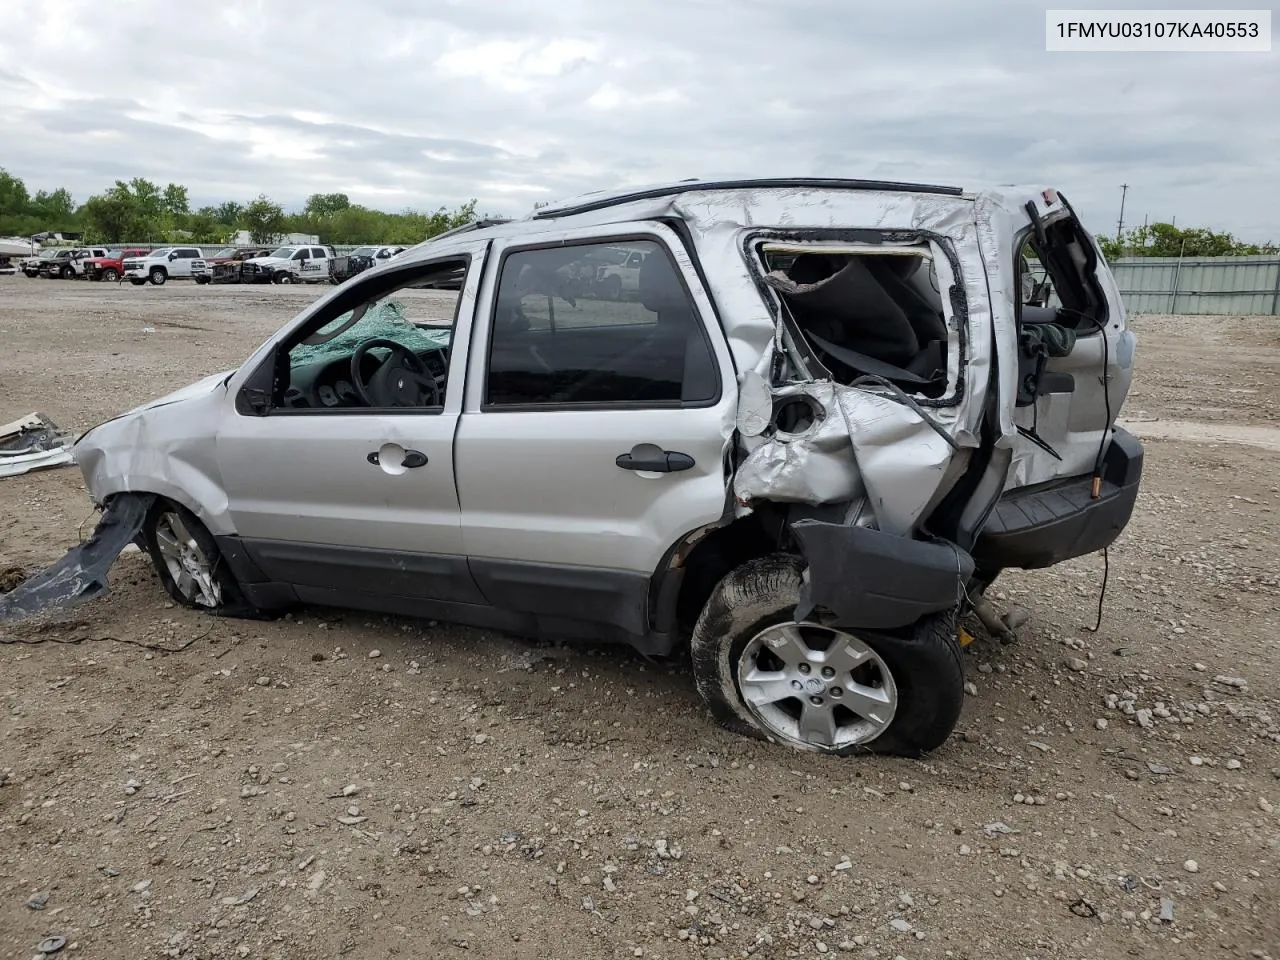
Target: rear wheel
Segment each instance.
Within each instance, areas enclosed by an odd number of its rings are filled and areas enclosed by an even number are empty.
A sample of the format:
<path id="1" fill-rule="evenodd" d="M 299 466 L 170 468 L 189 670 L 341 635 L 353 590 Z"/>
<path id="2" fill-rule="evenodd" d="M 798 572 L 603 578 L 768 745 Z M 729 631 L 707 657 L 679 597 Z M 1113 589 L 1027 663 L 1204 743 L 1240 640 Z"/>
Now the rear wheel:
<path id="1" fill-rule="evenodd" d="M 248 603 L 213 539 L 201 522 L 187 509 L 165 500 L 156 500 L 144 524 L 143 535 L 157 572 L 166 590 L 173 599 L 184 606 L 223 616 L 257 616 L 259 612 Z"/>
<path id="2" fill-rule="evenodd" d="M 113 268 L 107 268 L 101 272 L 100 276 L 103 281 L 111 282 L 115 282 L 119 280 L 119 272 Z"/>
<path id="3" fill-rule="evenodd" d="M 163 285 L 167 279 L 167 272 L 161 267 L 154 267 L 149 274 L 149 280 L 154 285 Z"/>
<path id="4" fill-rule="evenodd" d="M 955 728 L 963 702 L 964 676 L 954 610 L 926 617 L 913 627 L 891 633 L 855 630 L 793 619 L 802 583 L 803 564 L 798 558 L 777 554 L 748 562 L 729 573 L 716 587 L 696 623 L 691 642 L 694 671 L 699 691 L 721 723 L 735 732 L 821 753 L 847 755 L 868 752 L 919 755 L 941 745 Z"/>

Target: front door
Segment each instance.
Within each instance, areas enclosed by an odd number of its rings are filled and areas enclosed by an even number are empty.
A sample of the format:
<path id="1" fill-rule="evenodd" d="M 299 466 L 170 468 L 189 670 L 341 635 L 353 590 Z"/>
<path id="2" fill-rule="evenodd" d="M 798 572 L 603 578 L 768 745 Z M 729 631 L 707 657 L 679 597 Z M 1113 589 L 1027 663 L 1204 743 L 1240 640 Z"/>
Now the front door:
<path id="1" fill-rule="evenodd" d="M 725 451 L 737 401 L 732 361 L 708 299 L 677 236 L 655 225 L 619 238 L 616 227 L 510 241 L 491 254 L 502 259 L 479 307 L 470 357 L 467 396 L 458 431 L 457 464 L 464 542 L 473 573 L 490 603 L 530 613 L 613 624 L 632 633 L 643 632 L 648 582 L 671 546 L 688 532 L 722 518 L 726 504 Z M 579 282 L 611 247 L 646 259 L 636 292 L 616 300 Z"/>
<path id="2" fill-rule="evenodd" d="M 168 270 L 171 277 L 186 278 L 191 278 L 193 274 L 192 268 L 194 261 L 200 258 L 200 250 L 193 248 L 175 248 L 174 252 L 175 256 L 169 264 Z"/>
<path id="3" fill-rule="evenodd" d="M 466 567 L 454 477 L 453 446 L 465 372 L 462 363 L 449 363 L 450 344 L 466 342 L 485 247 L 479 243 L 462 254 L 365 278 L 329 298 L 285 337 L 263 362 L 277 364 L 266 415 L 237 413 L 217 436 L 217 453 L 234 525 L 247 553 L 270 579 L 294 584 L 303 599 L 359 605 L 362 597 L 375 596 L 474 602 L 480 599 Z"/>

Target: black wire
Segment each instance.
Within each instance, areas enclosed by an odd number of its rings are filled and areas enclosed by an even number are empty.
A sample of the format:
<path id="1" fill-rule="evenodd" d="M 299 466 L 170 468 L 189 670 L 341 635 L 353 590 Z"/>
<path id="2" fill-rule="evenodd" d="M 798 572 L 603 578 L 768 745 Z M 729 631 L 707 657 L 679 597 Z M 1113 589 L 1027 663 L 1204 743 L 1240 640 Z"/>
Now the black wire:
<path id="1" fill-rule="evenodd" d="M 1103 607 L 1109 579 L 1109 563 L 1108 548 L 1102 550 L 1104 563 L 1104 576 L 1101 591 L 1098 600 L 1097 619 L 1092 632 L 1097 633 L 1100 629 L 1103 617 Z"/>

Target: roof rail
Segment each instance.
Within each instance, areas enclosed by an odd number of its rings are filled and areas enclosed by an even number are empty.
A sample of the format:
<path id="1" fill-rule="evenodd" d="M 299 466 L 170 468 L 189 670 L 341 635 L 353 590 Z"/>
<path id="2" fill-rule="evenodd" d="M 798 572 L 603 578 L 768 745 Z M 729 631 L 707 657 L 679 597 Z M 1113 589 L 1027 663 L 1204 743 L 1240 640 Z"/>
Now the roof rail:
<path id="1" fill-rule="evenodd" d="M 834 178 L 779 178 L 775 179 L 748 179 L 703 181 L 687 180 L 662 186 L 604 195 L 598 199 L 583 198 L 579 202 L 564 206 L 551 205 L 534 212 L 531 219 L 551 219 L 585 213 L 631 202 L 693 192 L 725 190 L 783 188 L 905 192 L 928 193 L 961 197 L 963 190 L 959 187 L 898 182 Z"/>
<path id="2" fill-rule="evenodd" d="M 511 222 L 510 218 L 488 218 L 467 223 L 427 238 L 427 243 L 448 237 Z"/>

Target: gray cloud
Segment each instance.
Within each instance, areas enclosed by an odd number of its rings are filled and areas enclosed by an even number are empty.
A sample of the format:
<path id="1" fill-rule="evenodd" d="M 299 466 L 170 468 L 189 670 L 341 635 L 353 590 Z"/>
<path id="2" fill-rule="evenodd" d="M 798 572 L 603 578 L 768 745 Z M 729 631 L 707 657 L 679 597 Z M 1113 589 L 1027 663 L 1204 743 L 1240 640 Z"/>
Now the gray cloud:
<path id="1" fill-rule="evenodd" d="M 1127 215 L 1203 223 L 1254 239 L 1280 239 L 1265 202 L 1280 171 L 1280 132 L 1272 119 L 1280 72 L 1275 54 L 1049 54 L 1044 51 L 1044 9 L 1009 0 L 981 3 L 909 0 L 889 5 L 826 0 L 782 4 L 760 0 L 656 0 L 623 8 L 581 0 L 438 0 L 429 5 L 403 0 L 310 0 L 300 18 L 293 7 L 259 0 L 227 0 L 188 14 L 164 3 L 136 0 L 91 23 L 38 5 L 7 21 L 0 39 L 1 163 L 35 190 L 65 185 L 80 199 L 130 175 L 186 183 L 197 203 L 266 194 L 296 207 L 312 192 L 343 190 L 359 202 L 386 208 L 451 206 L 475 196 L 485 211 L 521 215 L 535 202 L 624 183 L 697 177 L 781 174 L 863 176 L 973 185 L 983 182 L 1050 181 L 1061 187 L 1097 230 L 1112 229 L 1122 182 L 1130 184 Z"/>

